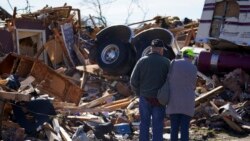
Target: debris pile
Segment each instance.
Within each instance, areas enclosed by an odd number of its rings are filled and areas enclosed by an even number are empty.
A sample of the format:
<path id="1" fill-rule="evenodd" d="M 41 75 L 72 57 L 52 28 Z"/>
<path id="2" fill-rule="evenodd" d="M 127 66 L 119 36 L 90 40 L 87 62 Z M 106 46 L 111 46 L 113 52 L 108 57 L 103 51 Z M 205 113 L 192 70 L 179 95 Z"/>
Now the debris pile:
<path id="1" fill-rule="evenodd" d="M 146 24 L 131 31 L 130 26 L 120 25 L 100 28 L 96 27 L 81 26 L 79 10 L 67 5 L 54 8 L 46 7 L 34 13 L 24 14 L 19 19 L 13 15 L 13 19 L 7 22 L 5 32 L 9 35 L 16 34 L 15 39 L 10 38 L 13 44 L 5 44 L 6 49 L 1 47 L 1 53 L 5 54 L 0 64 L 0 96 L 1 122 L 0 126 L 1 132 L 1 139 L 6 140 L 129 140 L 138 140 L 140 117 L 138 107 L 139 99 L 131 89 L 129 84 L 130 74 L 137 60 L 143 55 L 147 55 L 150 42 L 154 38 L 161 38 L 165 43 L 167 50 L 164 55 L 171 60 L 180 54 L 180 47 L 194 44 L 194 40 L 199 23 L 186 18 L 183 22 L 177 17 L 162 17 L 158 16 L 154 18 L 155 24 Z M 198 134 L 200 129 L 207 129 L 206 138 L 216 137 L 210 131 L 223 131 L 228 130 L 247 135 L 250 131 L 250 86 L 249 73 L 240 67 L 231 71 L 223 72 L 213 71 L 209 73 L 199 71 L 197 75 L 198 79 L 196 90 L 195 109 L 196 113 L 191 123 L 191 138 Z M 169 140 L 170 127 L 169 118 L 166 114 L 165 123 L 164 138 Z M 198 69 L 202 66 L 197 63 Z M 173 36 L 177 41 L 173 41 Z M 4 43 L 0 38 L 1 43 Z"/>

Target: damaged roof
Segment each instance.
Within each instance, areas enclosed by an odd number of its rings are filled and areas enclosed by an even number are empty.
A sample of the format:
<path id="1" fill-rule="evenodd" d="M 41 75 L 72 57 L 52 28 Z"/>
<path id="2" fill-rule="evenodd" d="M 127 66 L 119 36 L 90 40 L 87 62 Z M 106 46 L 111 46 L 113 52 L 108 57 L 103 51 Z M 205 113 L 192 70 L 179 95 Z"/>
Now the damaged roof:
<path id="1" fill-rule="evenodd" d="M 5 9 L 0 6 L 0 18 L 1 20 L 5 20 L 6 18 L 10 18 L 13 16 L 5 10 Z"/>

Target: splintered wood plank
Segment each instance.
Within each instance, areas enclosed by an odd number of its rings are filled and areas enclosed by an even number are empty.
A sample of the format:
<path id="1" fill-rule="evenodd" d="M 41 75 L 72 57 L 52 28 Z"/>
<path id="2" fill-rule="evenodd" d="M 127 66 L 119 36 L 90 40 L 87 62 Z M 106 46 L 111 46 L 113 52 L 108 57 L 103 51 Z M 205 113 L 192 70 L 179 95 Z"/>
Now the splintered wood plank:
<path id="1" fill-rule="evenodd" d="M 109 94 L 108 91 L 105 91 L 103 95 L 105 95 L 101 97 L 88 103 L 88 104 L 80 106 L 80 107 L 85 108 L 91 108 L 99 105 L 102 104 L 108 99 L 116 94 L 117 93 Z"/>
<path id="2" fill-rule="evenodd" d="M 60 126 L 60 132 L 63 140 L 66 141 L 72 141 L 72 139 L 71 139 L 69 134 L 66 132 L 64 128 Z"/>
<path id="3" fill-rule="evenodd" d="M 31 97 L 29 94 L 22 94 L 18 92 L 10 92 L 0 91 L 0 98 L 7 100 L 23 101 L 30 101 Z"/>
<path id="4" fill-rule="evenodd" d="M 26 79 L 20 82 L 20 86 L 18 90 L 18 91 L 22 91 L 33 82 L 35 81 L 35 78 L 32 76 L 28 76 Z"/>
<path id="5" fill-rule="evenodd" d="M 53 129 L 49 123 L 45 123 L 43 126 L 43 128 L 45 131 L 45 133 L 48 139 L 48 141 L 62 141 L 62 139 L 59 139 L 61 138 L 56 135 L 57 134 Z"/>
<path id="6" fill-rule="evenodd" d="M 39 60 L 26 56 L 16 55 L 18 54 L 11 53 L 1 62 L 0 63 L 0 74 L 4 74 L 5 73 L 9 74 L 17 72 L 17 74 L 27 77 L 28 75 L 32 75 L 35 79 L 35 83 L 45 92 L 51 96 L 55 97 L 61 101 L 65 101 L 70 103 L 74 103 L 78 105 L 83 94 L 83 90 L 77 85 L 72 82 L 62 75 L 57 73 L 57 72 Z"/>
<path id="7" fill-rule="evenodd" d="M 131 102 L 132 101 L 128 101 L 124 102 L 112 105 L 104 107 L 112 111 L 122 108 L 124 108 L 128 106 Z"/>
<path id="8" fill-rule="evenodd" d="M 30 72 L 34 62 L 31 60 L 25 59 L 27 58 L 21 58 L 17 68 L 16 73 L 17 75 L 24 78 L 28 76 Z"/>
<path id="9" fill-rule="evenodd" d="M 51 95 L 56 97 L 63 101 L 66 101 L 70 103 L 74 103 L 78 105 L 82 96 L 83 92 L 83 91 L 80 87 L 73 83 L 65 77 L 63 75 L 59 74 L 53 70 L 42 63 L 37 61 L 38 62 L 35 62 L 31 71 L 31 75 L 33 75 L 36 79 L 36 81 L 40 82 L 40 86 L 39 87 L 44 91 Z"/>
<path id="10" fill-rule="evenodd" d="M 108 107 L 114 105 L 115 105 L 126 102 L 131 102 L 132 98 L 132 96 L 129 97 L 121 99 L 108 103 L 104 105 L 101 106 L 103 107 Z"/>
<path id="11" fill-rule="evenodd" d="M 53 100 L 53 107 L 56 109 L 61 109 L 65 107 L 76 107 L 76 104 L 74 103 L 60 102 L 54 102 Z"/>
<path id="12" fill-rule="evenodd" d="M 53 40 L 50 40 L 44 44 L 45 50 L 46 50 L 51 61 L 54 66 L 55 66 L 63 61 L 63 53 L 61 48 L 59 42 L 58 43 L 55 39 L 51 39 Z"/>
<path id="13" fill-rule="evenodd" d="M 59 122 L 57 118 L 53 118 L 52 122 L 54 131 L 55 131 L 58 135 L 60 131 L 60 127 Z"/>
<path id="14" fill-rule="evenodd" d="M 210 91 L 200 96 L 195 99 L 195 106 L 197 106 L 202 103 L 208 101 L 210 97 L 215 96 L 217 94 L 218 94 L 219 91 L 223 90 L 224 87 L 223 86 L 219 86 Z"/>
<path id="15" fill-rule="evenodd" d="M 234 130 L 238 132 L 243 132 L 243 129 L 233 121 L 231 120 L 226 116 L 222 116 L 222 118 L 229 126 L 230 127 Z M 218 109 L 217 105 L 215 105 L 215 103 L 211 101 L 210 102 L 210 103 L 216 113 L 219 114 L 219 107 Z"/>
<path id="16" fill-rule="evenodd" d="M 81 63 L 83 65 L 85 65 L 85 59 L 83 55 L 81 53 L 77 45 L 75 43 L 73 47 L 73 48 L 76 54 L 78 59 Z"/>
<path id="17" fill-rule="evenodd" d="M 100 74 L 101 70 L 99 66 L 100 65 L 94 64 L 90 65 L 82 66 L 78 66 L 75 68 L 81 71 L 87 72 L 93 74 L 98 74 L 96 75 Z"/>

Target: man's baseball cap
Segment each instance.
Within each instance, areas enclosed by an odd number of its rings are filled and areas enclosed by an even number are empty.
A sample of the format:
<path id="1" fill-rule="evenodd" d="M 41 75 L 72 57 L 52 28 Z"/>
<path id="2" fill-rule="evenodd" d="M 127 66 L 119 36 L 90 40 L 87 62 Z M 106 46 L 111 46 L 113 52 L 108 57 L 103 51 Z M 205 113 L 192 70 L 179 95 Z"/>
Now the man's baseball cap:
<path id="1" fill-rule="evenodd" d="M 165 46 L 163 41 L 159 39 L 155 39 L 151 41 L 151 46 L 154 47 L 160 47 L 164 48 L 164 46 Z"/>

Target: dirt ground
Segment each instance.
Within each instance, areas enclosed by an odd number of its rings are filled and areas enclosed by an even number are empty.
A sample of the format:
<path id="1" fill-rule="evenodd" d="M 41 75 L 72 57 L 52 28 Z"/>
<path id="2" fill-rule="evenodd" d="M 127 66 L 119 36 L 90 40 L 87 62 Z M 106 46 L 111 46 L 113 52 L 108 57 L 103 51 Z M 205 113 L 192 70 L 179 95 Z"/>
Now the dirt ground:
<path id="1" fill-rule="evenodd" d="M 210 129 L 206 128 L 200 127 L 202 128 L 191 128 L 190 130 L 189 141 L 250 141 L 250 132 L 244 133 L 235 133 L 234 131 L 230 130 L 226 131 L 226 130 L 215 131 L 214 129 L 212 130 L 208 130 Z M 139 141 L 138 137 L 140 133 L 136 133 L 133 137 L 134 138 L 125 138 L 127 139 L 121 138 L 117 140 L 121 141 Z M 164 141 L 170 141 L 170 129 L 163 129 L 165 130 L 163 135 L 164 139 Z M 152 137 L 152 132 L 150 132 L 151 134 Z M 180 135 L 179 136 L 180 138 Z"/>
<path id="2" fill-rule="evenodd" d="M 239 133 L 234 132 L 236 131 L 228 130 L 229 131 L 223 130 L 218 131 L 214 130 L 210 130 L 206 128 L 198 128 L 200 129 L 191 130 L 190 133 L 190 141 L 250 141 L 250 136 L 249 132 Z"/>

